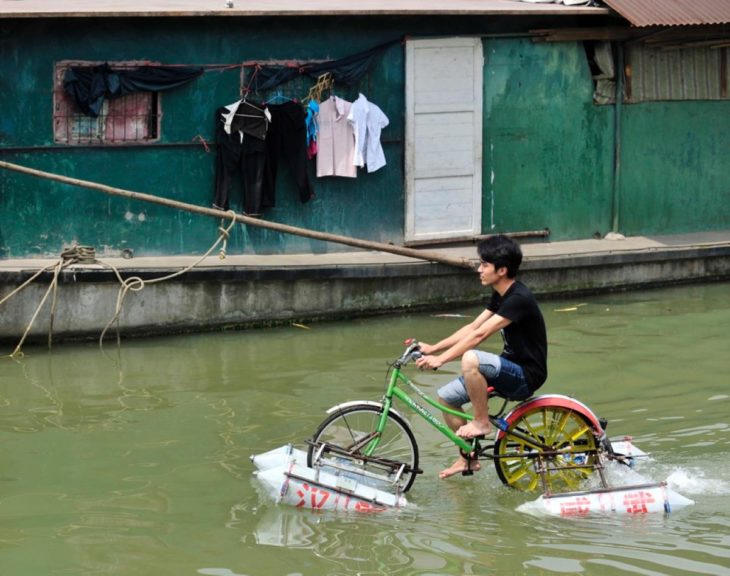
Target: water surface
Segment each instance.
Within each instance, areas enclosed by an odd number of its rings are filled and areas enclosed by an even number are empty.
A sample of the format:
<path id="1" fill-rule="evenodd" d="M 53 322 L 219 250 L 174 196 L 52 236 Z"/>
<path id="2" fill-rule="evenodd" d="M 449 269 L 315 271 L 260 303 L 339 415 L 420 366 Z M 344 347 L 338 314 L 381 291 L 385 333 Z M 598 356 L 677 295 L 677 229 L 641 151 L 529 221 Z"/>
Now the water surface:
<path id="1" fill-rule="evenodd" d="M 549 330 L 550 378 L 541 391 L 574 395 L 608 420 L 611 436 L 629 435 L 654 458 L 639 469 L 642 480 L 665 481 L 696 504 L 668 515 L 567 519 L 533 516 L 516 510 L 535 498 L 503 488 L 489 463 L 474 477 L 440 481 L 436 473 L 454 459 L 453 449 L 421 421 L 415 421 L 424 472 L 409 494 L 409 508 L 376 515 L 307 512 L 275 505 L 257 489 L 248 457 L 290 442 L 299 444 L 313 432 L 328 406 L 350 399 L 379 399 L 389 361 L 399 354 L 404 337 L 437 340 L 480 312 L 478 308 L 386 317 L 295 327 L 122 342 L 121 350 L 108 343 L 103 355 L 95 344 L 57 346 L 52 353 L 27 347 L 25 359 L 0 363 L 0 575 L 232 575 L 481 574 L 730 574 L 730 406 L 729 369 L 730 284 L 711 285 L 542 302 Z M 422 388 L 431 393 L 458 370 L 455 364 L 434 373 L 410 372 Z M 497 340 L 485 348 L 498 350 Z"/>

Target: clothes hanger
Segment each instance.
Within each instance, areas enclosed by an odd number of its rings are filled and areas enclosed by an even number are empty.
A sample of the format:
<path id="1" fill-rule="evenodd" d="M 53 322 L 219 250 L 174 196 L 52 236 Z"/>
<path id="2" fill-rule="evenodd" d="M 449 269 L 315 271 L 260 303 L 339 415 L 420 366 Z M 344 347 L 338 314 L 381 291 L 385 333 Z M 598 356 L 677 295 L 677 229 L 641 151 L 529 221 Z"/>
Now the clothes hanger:
<path id="1" fill-rule="evenodd" d="M 286 102 L 296 102 L 296 100 L 283 95 L 282 90 L 277 90 L 275 94 L 264 103 L 267 104 L 276 104 Z"/>
<path id="2" fill-rule="evenodd" d="M 309 101 L 313 100 L 319 103 L 322 99 L 323 93 L 328 90 L 332 90 L 334 80 L 331 73 L 328 72 L 318 77 L 316 82 L 310 89 L 308 95 L 304 98 L 303 103 L 305 104 Z"/>

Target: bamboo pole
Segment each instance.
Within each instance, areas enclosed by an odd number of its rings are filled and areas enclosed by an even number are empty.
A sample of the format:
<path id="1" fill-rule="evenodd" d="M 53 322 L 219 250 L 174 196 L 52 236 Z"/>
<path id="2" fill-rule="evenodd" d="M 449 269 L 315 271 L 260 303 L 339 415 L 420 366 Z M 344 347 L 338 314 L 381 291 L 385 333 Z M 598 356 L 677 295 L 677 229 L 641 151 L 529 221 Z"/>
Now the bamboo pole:
<path id="1" fill-rule="evenodd" d="M 422 251 L 401 246 L 370 241 L 262 220 L 236 213 L 235 220 L 244 224 L 329 242 L 337 243 L 362 249 L 379 251 L 471 270 L 474 270 L 474 264 L 465 258 L 452 258 L 438 253 Z M 161 205 L 203 215 L 210 216 L 218 219 L 228 217 L 228 213 L 216 209 L 203 207 L 150 194 L 131 191 L 94 182 L 69 177 L 39 170 L 0 160 L 0 168 L 71 185 L 96 190 L 108 194 Z"/>

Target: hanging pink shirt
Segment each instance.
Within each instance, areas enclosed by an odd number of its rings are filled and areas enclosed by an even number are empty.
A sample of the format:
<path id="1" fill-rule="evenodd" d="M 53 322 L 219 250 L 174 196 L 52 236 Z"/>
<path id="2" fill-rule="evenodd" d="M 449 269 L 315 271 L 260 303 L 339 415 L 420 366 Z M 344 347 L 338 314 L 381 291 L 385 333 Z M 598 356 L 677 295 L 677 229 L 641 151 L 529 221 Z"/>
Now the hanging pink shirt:
<path id="1" fill-rule="evenodd" d="M 355 151 L 355 137 L 352 124 L 347 119 L 352 103 L 334 96 L 319 104 L 320 108 L 317 118 L 319 129 L 317 159 L 317 177 L 335 176 L 355 178 L 357 174 L 357 168 L 354 163 Z"/>

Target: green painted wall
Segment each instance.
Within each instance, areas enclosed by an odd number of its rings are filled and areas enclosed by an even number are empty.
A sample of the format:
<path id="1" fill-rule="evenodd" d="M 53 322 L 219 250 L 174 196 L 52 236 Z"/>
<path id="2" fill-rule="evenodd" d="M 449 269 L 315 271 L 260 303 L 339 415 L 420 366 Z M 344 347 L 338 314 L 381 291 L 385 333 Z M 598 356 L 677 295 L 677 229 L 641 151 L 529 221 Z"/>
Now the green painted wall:
<path id="1" fill-rule="evenodd" d="M 621 200 L 619 214 L 620 230 L 626 234 L 658 234 L 730 229 L 730 101 L 698 101 L 694 102 L 659 102 L 624 106 L 622 120 Z"/>
<path id="2" fill-rule="evenodd" d="M 70 176 L 207 206 L 212 202 L 214 155 L 194 140 L 199 135 L 212 142 L 215 108 L 239 98 L 239 68 L 210 71 L 193 83 L 162 95 L 163 119 L 159 146 L 71 147 L 52 143 L 52 92 L 54 64 L 62 60 L 148 60 L 186 65 L 233 64 L 248 60 L 337 59 L 401 36 L 523 33 L 529 29 L 576 25 L 583 22 L 456 17 L 446 18 L 310 18 L 305 27 L 299 18 L 240 19 L 218 18 L 138 19 L 5 20 L 0 31 L 0 159 Z M 592 104 L 593 85 L 583 48 L 580 43 L 536 44 L 524 38 L 484 38 L 483 232 L 551 229 L 551 239 L 584 238 L 609 232 L 612 221 L 613 192 L 614 107 Z M 623 106 L 619 230 L 627 234 L 688 232 L 729 228 L 727 173 L 730 157 L 730 101 L 657 103 Z M 218 221 L 0 170 L 0 257 L 55 255 L 74 241 L 111 253 L 130 247 L 137 255 L 202 253 L 214 242 Z M 281 174 L 276 205 L 265 217 L 278 222 L 383 242 L 402 243 L 404 220 L 404 46 L 395 43 L 360 87 L 337 87 L 338 94 L 354 99 L 360 90 L 385 111 L 391 123 L 382 135 L 388 164 L 382 171 L 352 179 L 314 179 L 317 198 L 302 206 L 286 174 Z M 340 250 L 348 248 L 238 225 L 227 247 L 231 253 L 271 253 Z"/>
<path id="3" fill-rule="evenodd" d="M 592 101 L 593 81 L 581 43 L 536 44 L 526 39 L 485 41 L 484 187 L 483 232 L 550 228 L 552 240 L 583 238 L 611 232 L 614 200 L 614 146 L 616 139 L 614 106 L 597 106 Z M 618 231 L 626 235 L 668 234 L 730 229 L 730 187 L 727 174 L 730 167 L 730 101 L 676 101 L 623 105 L 621 115 Z"/>
<path id="4" fill-rule="evenodd" d="M 594 105 L 592 101 L 592 80 L 582 45 L 578 43 L 536 44 L 526 39 L 518 40 L 487 40 L 484 44 L 485 66 L 483 204 L 483 229 L 485 233 L 550 228 L 552 239 L 581 238 L 608 231 L 610 225 L 613 154 L 613 107 Z"/>

